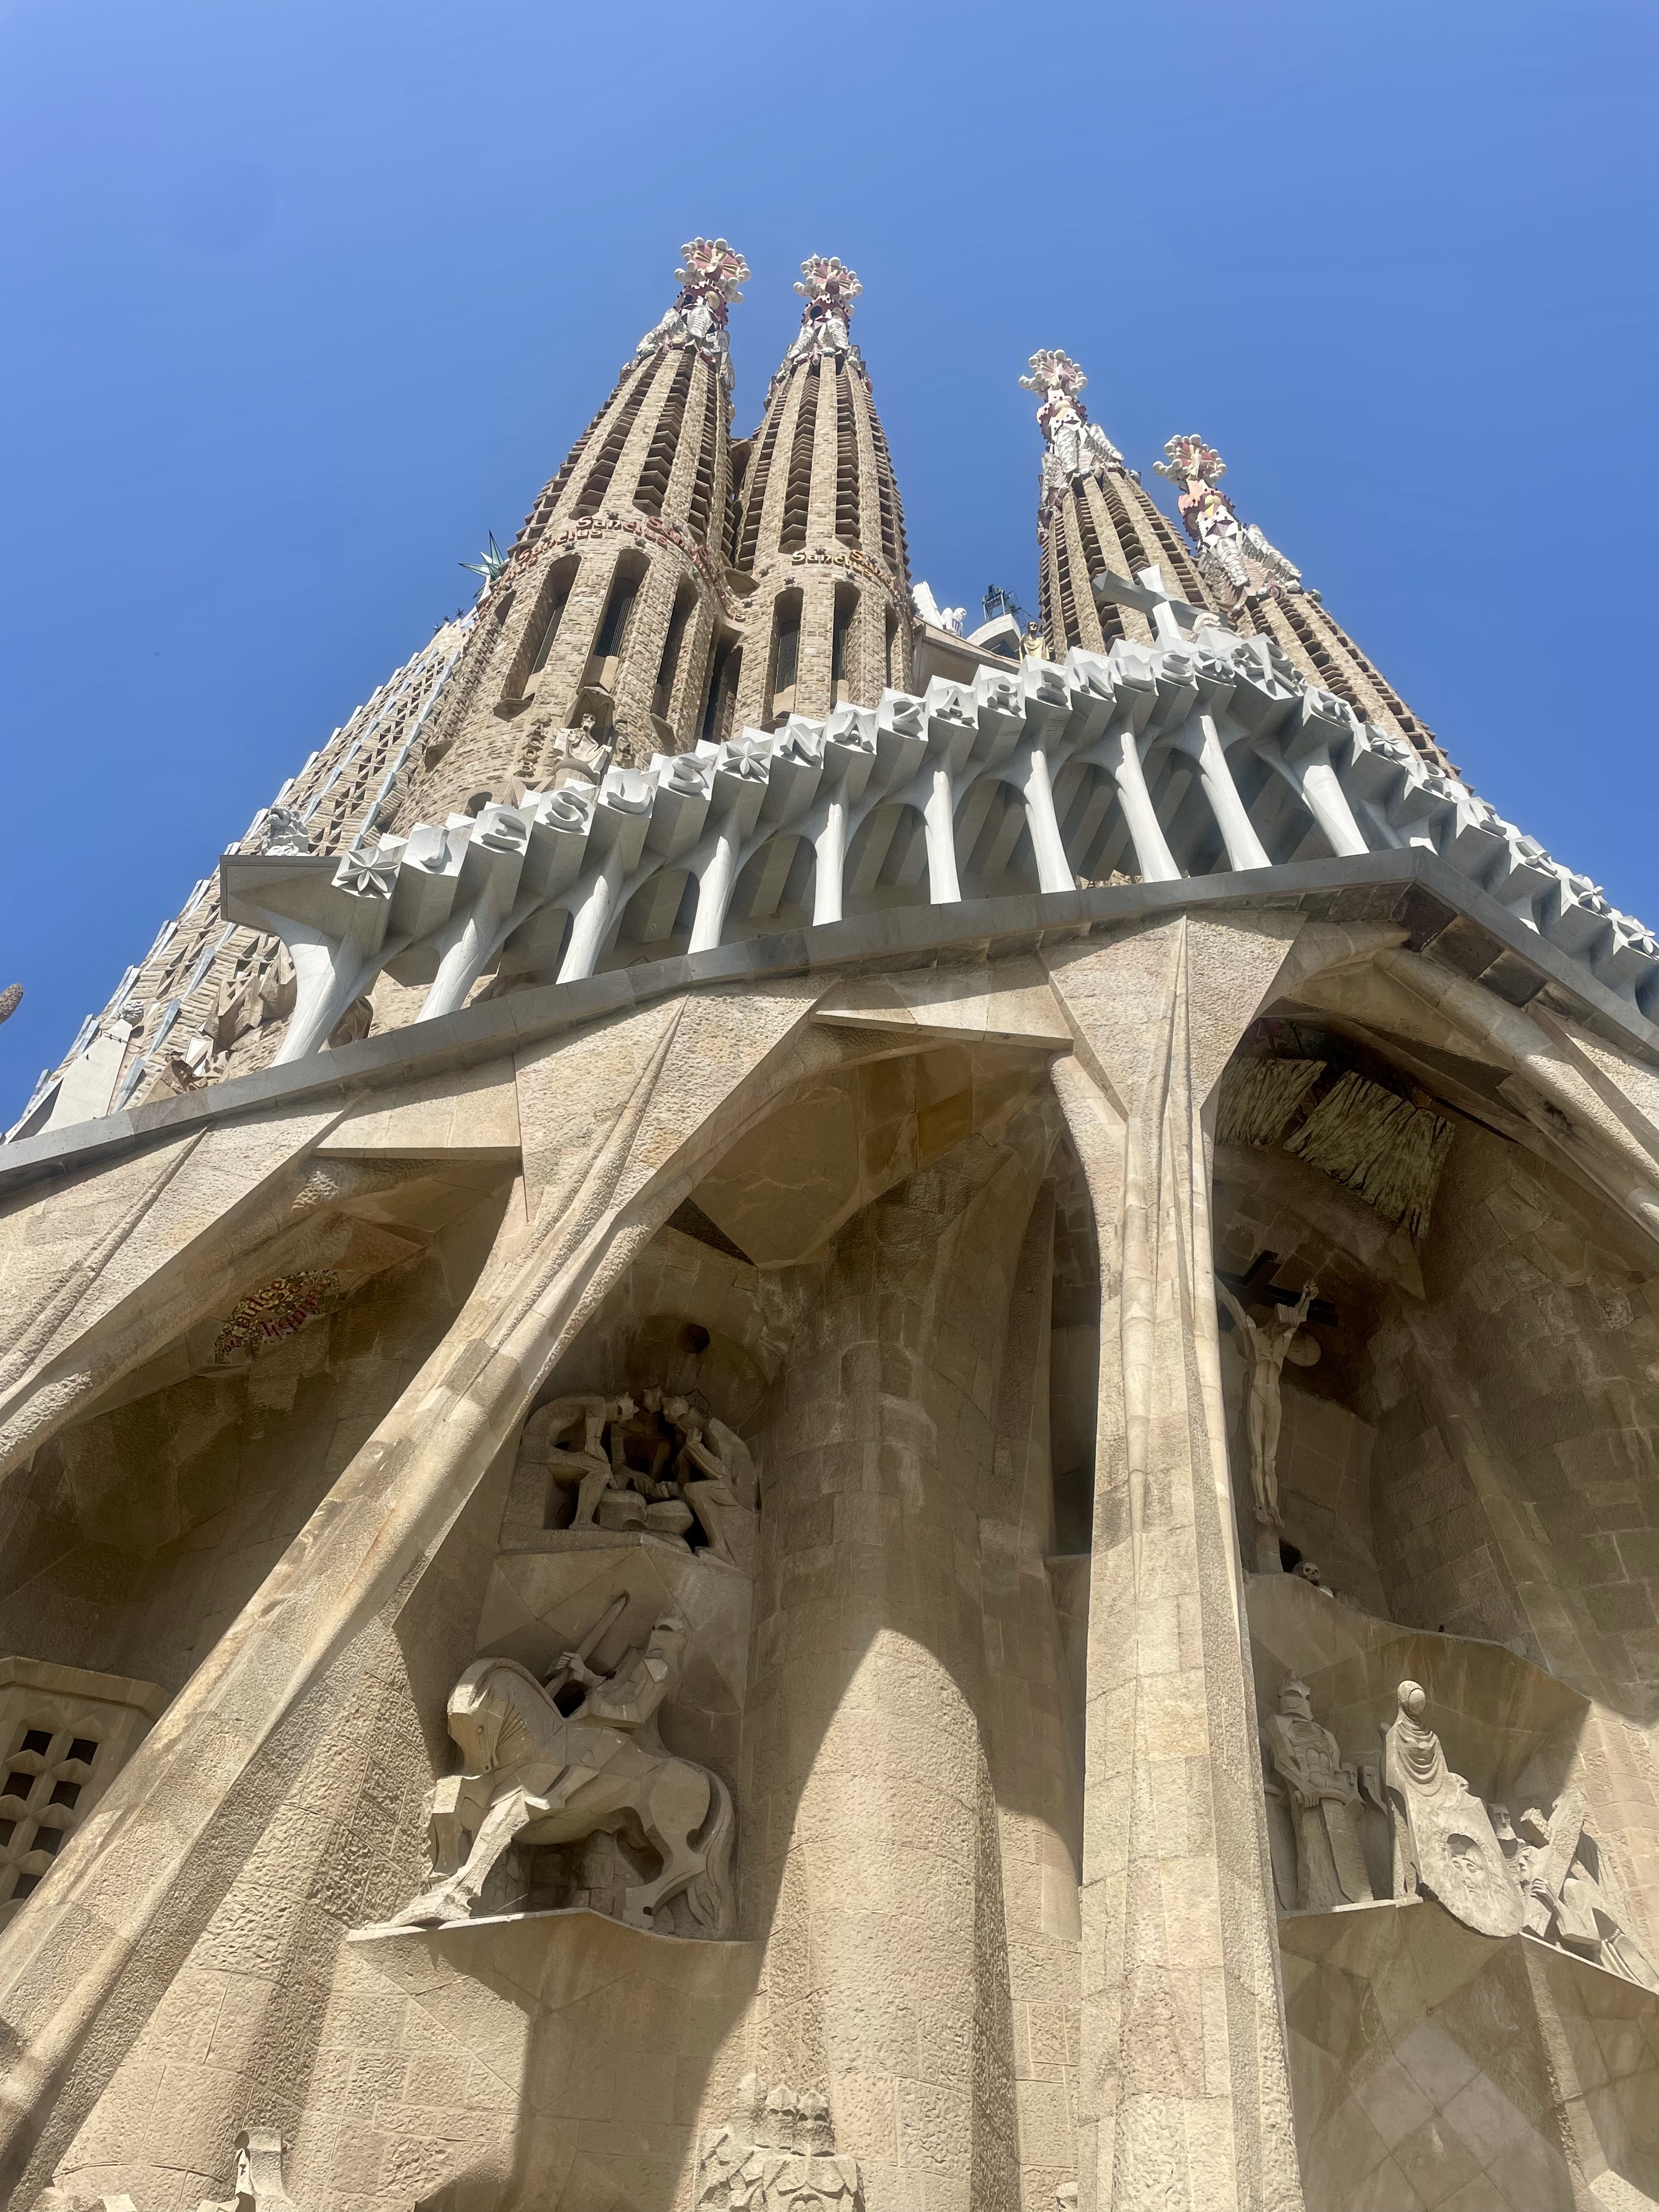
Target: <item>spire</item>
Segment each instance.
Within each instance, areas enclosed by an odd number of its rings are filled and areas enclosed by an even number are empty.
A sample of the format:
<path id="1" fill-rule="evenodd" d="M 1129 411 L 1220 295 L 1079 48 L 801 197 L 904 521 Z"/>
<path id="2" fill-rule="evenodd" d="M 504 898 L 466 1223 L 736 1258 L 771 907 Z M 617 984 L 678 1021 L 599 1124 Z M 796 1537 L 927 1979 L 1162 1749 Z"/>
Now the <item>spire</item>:
<path id="1" fill-rule="evenodd" d="M 1215 449 L 1196 433 L 1170 437 L 1155 471 L 1181 488 L 1176 504 L 1185 529 L 1197 550 L 1197 566 L 1214 602 L 1236 628 L 1273 637 L 1310 679 L 1347 701 L 1364 720 L 1390 733 L 1403 737 L 1436 768 L 1455 774 L 1431 732 L 1412 711 L 1324 606 L 1318 592 L 1306 586 L 1301 570 L 1272 544 L 1255 524 L 1242 524 L 1231 500 L 1218 488 L 1227 465 Z"/>
<path id="2" fill-rule="evenodd" d="M 1021 386 L 1042 395 L 1036 419 L 1045 441 L 1041 505 L 1045 513 L 1067 487 L 1091 475 L 1103 480 L 1108 471 L 1123 471 L 1123 457 L 1098 425 L 1091 422 L 1079 394 L 1088 380 L 1079 365 L 1061 350 L 1041 349 L 1030 356 L 1030 373 L 1020 379 Z"/>
<path id="3" fill-rule="evenodd" d="M 1033 353 L 1021 386 L 1040 395 L 1037 421 L 1044 439 L 1038 520 L 1042 631 L 1048 656 L 1060 659 L 1072 647 L 1103 652 L 1117 638 L 1147 643 L 1153 635 L 1143 612 L 1132 605 L 1096 601 L 1094 579 L 1109 574 L 1131 585 L 1149 567 L 1161 568 L 1172 592 L 1194 600 L 1202 597 L 1196 574 L 1166 520 L 1100 426 L 1091 421 L 1079 395 L 1087 380 L 1079 364 L 1061 350 L 1047 349 Z"/>
<path id="4" fill-rule="evenodd" d="M 732 384 L 727 325 L 729 307 L 742 301 L 741 286 L 750 274 L 746 260 L 722 238 L 711 240 L 698 236 L 681 247 L 682 264 L 674 272 L 683 289 L 659 323 L 643 336 L 628 367 L 632 368 L 653 359 L 666 346 L 692 346 L 717 371 L 728 394 Z"/>
<path id="5" fill-rule="evenodd" d="M 1218 489 L 1218 480 L 1227 469 L 1216 450 L 1195 433 L 1170 438 L 1164 447 L 1165 459 L 1155 464 L 1155 472 L 1183 487 L 1176 503 L 1184 527 L 1198 550 L 1198 566 L 1226 611 L 1284 591 L 1302 592 L 1302 573 L 1267 540 L 1256 526 L 1241 526 L 1231 499 Z"/>
<path id="6" fill-rule="evenodd" d="M 745 258 L 726 239 L 696 236 L 681 246 L 675 300 L 626 361 L 611 394 L 541 494 L 506 558 L 493 546 L 477 566 L 486 580 L 464 665 L 437 715 L 401 817 L 440 822 L 450 812 L 511 797 L 514 783 L 540 783 L 585 743 L 624 766 L 642 767 L 656 752 L 688 750 L 701 735 L 709 666 L 734 634 L 743 612 L 726 580 L 726 545 L 732 481 L 729 313 L 750 274 Z"/>
<path id="7" fill-rule="evenodd" d="M 850 337 L 848 328 L 855 300 L 864 289 L 855 272 L 842 263 L 838 256 L 811 256 L 801 264 L 802 275 L 793 288 L 805 299 L 800 331 L 786 356 L 786 363 L 830 353 L 839 358 L 850 358 L 863 370 L 862 356 Z"/>
<path id="8" fill-rule="evenodd" d="M 730 700 L 713 735 L 744 724 L 769 731 L 793 713 L 822 719 L 837 704 L 875 706 L 884 689 L 908 681 L 912 623 L 902 506 L 866 365 L 848 327 L 861 281 L 837 256 L 809 255 L 794 289 L 805 301 L 800 326 L 772 380 L 761 425 L 741 453 L 742 489 L 732 555 L 745 590 L 754 579 L 738 663 L 730 668 Z"/>

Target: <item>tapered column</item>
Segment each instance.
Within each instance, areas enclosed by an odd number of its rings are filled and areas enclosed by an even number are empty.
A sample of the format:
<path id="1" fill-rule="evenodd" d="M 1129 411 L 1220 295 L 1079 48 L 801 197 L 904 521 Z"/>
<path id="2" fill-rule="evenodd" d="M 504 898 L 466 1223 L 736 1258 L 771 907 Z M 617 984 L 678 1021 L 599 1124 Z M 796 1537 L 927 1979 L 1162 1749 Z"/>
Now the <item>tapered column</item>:
<path id="1" fill-rule="evenodd" d="M 1102 1310 L 1098 1449 L 1087 1669 L 1079 2173 L 1083 2212 L 1291 2212 L 1300 2204 L 1255 1714 L 1228 1483 L 1211 1256 L 1205 1101 L 1282 965 L 1297 924 L 1274 916 L 1217 923 L 1182 917 L 1098 951 L 1079 946 L 1049 956 L 1050 975 L 1078 1040 L 1074 1060 L 1055 1063 L 1054 1079 L 1090 1182 L 1109 1293 Z"/>
<path id="2" fill-rule="evenodd" d="M 763 1545 L 745 1735 L 747 1925 L 767 1938 L 763 1985 L 768 2067 L 774 2075 L 824 2082 L 834 2107 L 837 2146 L 861 2161 L 868 2212 L 963 2212 L 1019 2202 L 1005 1899 L 986 1724 L 988 1654 L 979 1517 L 997 1475 L 998 1370 L 1011 1354 L 1011 1295 L 1049 1139 L 1042 1117 L 1030 1113 L 1000 1148 L 975 1139 L 857 1217 L 840 1238 L 817 1306 L 793 1343 L 772 1423 L 763 1439 Z"/>

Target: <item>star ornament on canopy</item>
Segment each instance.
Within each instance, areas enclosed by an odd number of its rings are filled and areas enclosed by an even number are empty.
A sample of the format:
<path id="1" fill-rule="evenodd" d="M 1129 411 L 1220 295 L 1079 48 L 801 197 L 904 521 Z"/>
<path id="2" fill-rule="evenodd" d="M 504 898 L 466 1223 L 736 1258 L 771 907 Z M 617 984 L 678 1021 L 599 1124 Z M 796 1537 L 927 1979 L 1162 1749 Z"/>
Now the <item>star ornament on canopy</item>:
<path id="1" fill-rule="evenodd" d="M 793 288 L 807 301 L 803 319 L 812 319 L 838 313 L 844 318 L 851 315 L 853 301 L 864 289 L 855 272 L 833 256 L 810 256 L 801 263 L 802 276 Z"/>
<path id="2" fill-rule="evenodd" d="M 680 250 L 682 264 L 674 274 L 684 288 L 681 305 L 698 299 L 707 302 L 722 321 L 727 307 L 742 302 L 741 285 L 751 276 L 746 258 L 721 237 L 711 240 L 699 236 L 683 245 Z"/>
<path id="3" fill-rule="evenodd" d="M 1203 484 L 1213 488 L 1228 467 L 1215 450 L 1196 434 L 1174 436 L 1164 444 L 1165 460 L 1154 464 L 1155 472 L 1171 481 Z"/>

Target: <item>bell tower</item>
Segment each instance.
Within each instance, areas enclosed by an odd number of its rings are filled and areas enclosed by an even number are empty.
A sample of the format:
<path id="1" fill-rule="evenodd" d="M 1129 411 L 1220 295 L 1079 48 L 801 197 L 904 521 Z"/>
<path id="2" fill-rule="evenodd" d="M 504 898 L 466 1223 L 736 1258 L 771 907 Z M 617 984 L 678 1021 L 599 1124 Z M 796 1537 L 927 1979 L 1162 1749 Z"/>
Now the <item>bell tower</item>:
<path id="1" fill-rule="evenodd" d="M 683 246 L 678 298 L 626 362 L 612 393 L 538 499 L 508 554 L 490 561 L 465 659 L 445 699 L 399 818 L 432 820 L 511 795 L 514 782 L 538 783 L 584 729 L 621 764 L 643 765 L 654 752 L 687 750 L 699 738 L 709 670 L 737 629 L 742 611 L 726 580 L 726 541 L 731 489 L 731 368 L 726 316 L 749 273 L 745 259 L 722 239 L 696 239 Z"/>
<path id="2" fill-rule="evenodd" d="M 1060 350 L 1042 349 L 1032 355 L 1021 386 L 1039 394 L 1038 423 L 1045 441 L 1039 507 L 1039 603 L 1044 650 L 1048 658 L 1060 660 L 1073 646 L 1103 652 L 1118 637 L 1146 643 L 1152 635 L 1145 614 L 1128 605 L 1097 605 L 1091 588 L 1095 576 L 1111 571 L 1130 583 L 1147 567 L 1159 566 L 1174 592 L 1202 604 L 1204 597 L 1196 570 L 1168 522 L 1100 426 L 1091 420 L 1079 396 L 1087 380 L 1080 366 Z"/>
<path id="3" fill-rule="evenodd" d="M 912 617 L 902 511 L 883 428 L 873 404 L 868 374 L 848 327 L 860 280 L 835 256 L 806 258 L 795 289 L 805 300 L 801 328 L 771 382 L 763 419 L 745 453 L 732 557 L 741 581 L 753 578 L 739 668 L 731 671 L 726 697 L 708 734 L 722 738 L 739 726 L 773 730 L 793 712 L 822 720 L 838 702 L 874 707 L 886 687 L 908 683 Z"/>
<path id="4" fill-rule="evenodd" d="M 1272 637 L 1312 681 L 1347 701 L 1366 722 L 1405 738 L 1436 769 L 1455 773 L 1432 732 L 1408 707 L 1323 605 L 1319 592 L 1305 585 L 1300 570 L 1267 540 L 1256 524 L 1241 525 L 1231 500 L 1218 488 L 1227 465 L 1200 435 L 1193 434 L 1170 438 L 1155 471 L 1179 487 L 1177 507 L 1212 599 L 1236 629 Z"/>

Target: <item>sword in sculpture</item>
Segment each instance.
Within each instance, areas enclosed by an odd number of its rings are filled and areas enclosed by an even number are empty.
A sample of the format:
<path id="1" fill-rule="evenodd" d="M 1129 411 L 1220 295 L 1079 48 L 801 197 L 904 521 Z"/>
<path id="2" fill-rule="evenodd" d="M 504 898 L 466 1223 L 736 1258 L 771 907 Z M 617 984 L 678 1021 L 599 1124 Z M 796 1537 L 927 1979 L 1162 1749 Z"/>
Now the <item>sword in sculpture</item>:
<path id="1" fill-rule="evenodd" d="M 618 1595 L 570 1656 L 584 1662 L 611 1627 L 627 1610 L 630 1601 L 629 1595 L 623 1593 Z M 550 1696 L 556 1696 L 570 1679 L 571 1669 L 568 1664 L 562 1664 L 545 1679 L 544 1686 Z"/>

